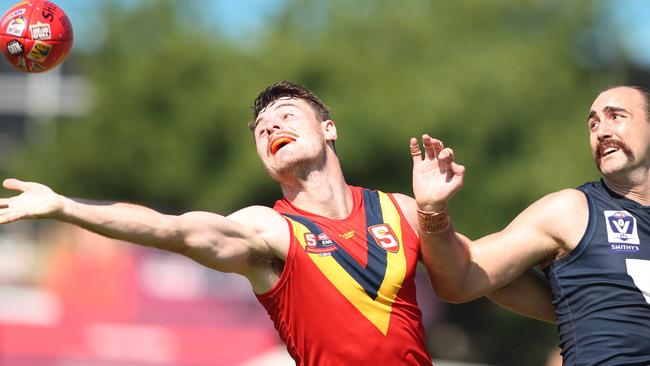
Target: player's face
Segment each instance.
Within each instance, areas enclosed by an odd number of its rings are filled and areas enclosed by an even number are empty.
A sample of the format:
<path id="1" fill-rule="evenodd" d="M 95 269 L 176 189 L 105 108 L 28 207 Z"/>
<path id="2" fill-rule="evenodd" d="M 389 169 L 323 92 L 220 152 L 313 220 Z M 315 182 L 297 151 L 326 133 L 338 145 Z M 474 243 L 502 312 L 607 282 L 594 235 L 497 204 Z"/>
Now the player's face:
<path id="1" fill-rule="evenodd" d="M 592 104 L 588 122 L 592 152 L 598 168 L 602 174 L 606 176 L 618 173 L 628 173 L 637 168 L 650 166 L 650 125 L 643 96 L 639 91 L 628 87 L 617 87 L 601 93 Z"/>
<path id="2" fill-rule="evenodd" d="M 301 99 L 287 98 L 281 98 L 268 105 L 258 116 L 254 131 L 257 153 L 271 177 L 277 180 L 286 172 L 297 169 L 308 169 L 316 163 L 324 163 L 326 142 L 336 140 L 336 132 L 332 120 L 320 121 L 309 103 Z"/>

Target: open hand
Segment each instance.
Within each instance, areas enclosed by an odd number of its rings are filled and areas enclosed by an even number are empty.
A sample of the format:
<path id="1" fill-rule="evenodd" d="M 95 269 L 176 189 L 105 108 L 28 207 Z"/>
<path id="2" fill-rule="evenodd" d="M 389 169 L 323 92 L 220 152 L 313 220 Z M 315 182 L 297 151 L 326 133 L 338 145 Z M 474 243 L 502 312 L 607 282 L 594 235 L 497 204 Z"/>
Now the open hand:
<path id="1" fill-rule="evenodd" d="M 410 150 L 413 157 L 413 192 L 419 209 L 426 211 L 440 212 L 446 208 L 448 200 L 462 187 L 464 175 L 465 167 L 454 162 L 454 156 L 453 151 L 449 148 L 445 148 L 441 141 L 424 134 L 422 137 L 422 142 L 424 149 L 424 153 L 421 152 L 417 138 L 411 138 L 410 143 Z"/>
<path id="2" fill-rule="evenodd" d="M 15 179 L 7 179 L 3 181 L 3 186 L 8 189 L 23 192 L 15 196 L 0 199 L 0 224 L 10 223 L 21 219 L 34 218 L 44 218 L 51 217 L 62 209 L 63 203 L 62 198 L 48 187 L 39 183 L 25 182 Z"/>

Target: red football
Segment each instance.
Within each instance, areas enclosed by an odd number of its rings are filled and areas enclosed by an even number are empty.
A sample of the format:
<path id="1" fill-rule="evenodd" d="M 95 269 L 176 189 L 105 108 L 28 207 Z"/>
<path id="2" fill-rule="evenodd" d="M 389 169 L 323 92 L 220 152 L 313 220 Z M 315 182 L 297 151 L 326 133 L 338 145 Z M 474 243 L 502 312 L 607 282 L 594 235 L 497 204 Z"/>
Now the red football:
<path id="1" fill-rule="evenodd" d="M 65 12 L 51 1 L 41 0 L 30 0 L 19 2 L 10 8 L 0 19 L 0 49 L 10 63 L 19 71 L 36 73 L 50 70 L 62 62 L 68 54 L 72 46 L 73 40 L 73 31 L 72 26 Z"/>

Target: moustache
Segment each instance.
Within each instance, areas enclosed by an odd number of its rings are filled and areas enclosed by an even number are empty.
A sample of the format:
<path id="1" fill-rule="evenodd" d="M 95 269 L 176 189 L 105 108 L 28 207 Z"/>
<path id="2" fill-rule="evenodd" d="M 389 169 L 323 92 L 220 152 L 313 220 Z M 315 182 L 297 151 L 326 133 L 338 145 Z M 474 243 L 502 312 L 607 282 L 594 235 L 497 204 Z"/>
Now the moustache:
<path id="1" fill-rule="evenodd" d="M 605 139 L 598 144 L 597 147 L 596 154 L 598 158 L 603 158 L 605 150 L 611 148 L 615 148 L 620 151 L 624 152 L 625 155 L 630 156 L 632 155 L 632 152 L 628 145 L 622 141 L 610 138 L 609 139 Z"/>

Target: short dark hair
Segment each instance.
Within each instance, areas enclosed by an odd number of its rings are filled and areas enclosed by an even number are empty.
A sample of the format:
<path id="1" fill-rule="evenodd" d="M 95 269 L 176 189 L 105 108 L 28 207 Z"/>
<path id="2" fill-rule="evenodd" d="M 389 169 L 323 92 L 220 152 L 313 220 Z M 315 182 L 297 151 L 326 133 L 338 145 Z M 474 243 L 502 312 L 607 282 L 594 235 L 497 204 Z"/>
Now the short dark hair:
<path id="1" fill-rule="evenodd" d="M 330 109 L 311 91 L 305 87 L 289 81 L 281 81 L 270 85 L 257 96 L 252 106 L 253 114 L 253 118 L 248 125 L 252 131 L 256 125 L 256 120 L 260 113 L 267 107 L 278 99 L 287 97 L 290 98 L 301 99 L 309 103 L 317 116 L 322 121 L 330 120 Z"/>

